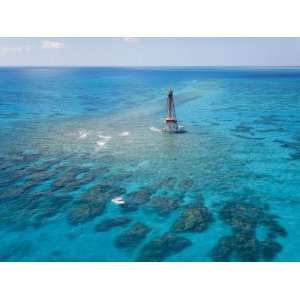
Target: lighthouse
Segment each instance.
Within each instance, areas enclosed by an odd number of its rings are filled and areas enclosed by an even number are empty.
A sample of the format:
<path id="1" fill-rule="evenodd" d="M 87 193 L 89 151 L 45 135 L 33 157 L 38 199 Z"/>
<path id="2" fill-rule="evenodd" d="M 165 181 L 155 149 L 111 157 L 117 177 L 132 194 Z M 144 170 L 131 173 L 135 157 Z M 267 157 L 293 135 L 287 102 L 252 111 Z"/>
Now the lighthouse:
<path id="1" fill-rule="evenodd" d="M 176 118 L 175 103 L 174 104 L 173 92 L 174 91 L 170 90 L 167 97 L 166 106 L 166 114 L 164 119 L 163 130 L 164 132 L 173 133 L 182 133 L 186 130 L 184 130 L 184 126 L 178 124 L 178 122 Z"/>

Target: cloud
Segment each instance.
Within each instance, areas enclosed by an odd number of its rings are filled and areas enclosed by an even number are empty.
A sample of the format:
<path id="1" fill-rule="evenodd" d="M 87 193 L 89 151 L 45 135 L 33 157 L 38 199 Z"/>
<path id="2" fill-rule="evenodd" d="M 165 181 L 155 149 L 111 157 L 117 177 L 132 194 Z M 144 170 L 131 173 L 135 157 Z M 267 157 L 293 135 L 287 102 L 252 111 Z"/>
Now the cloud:
<path id="1" fill-rule="evenodd" d="M 64 43 L 55 41 L 45 40 L 46 41 L 41 41 L 41 48 L 46 49 L 59 49 L 64 48 Z"/>
<path id="2" fill-rule="evenodd" d="M 136 37 L 126 37 L 122 38 L 123 40 L 123 41 L 131 43 L 129 42 L 137 42 L 139 39 Z"/>
<path id="3" fill-rule="evenodd" d="M 21 53 L 28 52 L 31 50 L 31 46 L 25 45 L 21 46 L 9 47 L 0 47 L 0 55 L 15 54 Z"/>

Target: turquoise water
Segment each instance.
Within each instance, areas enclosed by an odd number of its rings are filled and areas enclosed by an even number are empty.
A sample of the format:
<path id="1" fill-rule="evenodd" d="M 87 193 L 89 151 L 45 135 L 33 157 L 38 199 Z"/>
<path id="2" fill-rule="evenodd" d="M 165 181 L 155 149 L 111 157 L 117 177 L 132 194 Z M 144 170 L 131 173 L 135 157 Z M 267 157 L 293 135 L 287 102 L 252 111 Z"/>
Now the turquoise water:
<path id="1" fill-rule="evenodd" d="M 300 256 L 300 129 L 300 69 L 296 68 L 52 68 L 0 68 L 0 261 L 273 261 L 300 261 Z M 165 105 L 165 97 L 169 87 L 173 87 L 178 119 L 186 126 L 187 134 L 169 135 L 160 132 Z M 120 196 L 126 203 L 118 206 L 110 200 Z"/>

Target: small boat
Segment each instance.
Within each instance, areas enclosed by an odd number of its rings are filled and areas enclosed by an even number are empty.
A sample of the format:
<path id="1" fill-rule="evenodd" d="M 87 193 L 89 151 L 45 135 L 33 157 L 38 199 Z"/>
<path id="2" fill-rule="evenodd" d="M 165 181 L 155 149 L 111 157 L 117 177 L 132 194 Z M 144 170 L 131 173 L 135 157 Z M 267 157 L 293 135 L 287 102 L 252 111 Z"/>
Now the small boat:
<path id="1" fill-rule="evenodd" d="M 167 97 L 167 104 L 166 115 L 164 120 L 164 124 L 162 130 L 163 132 L 172 133 L 184 133 L 185 131 L 185 129 L 183 125 L 180 125 L 179 126 L 178 121 L 176 118 L 175 106 L 173 96 L 173 92 L 174 91 L 170 90 Z"/>
<path id="2" fill-rule="evenodd" d="M 114 198 L 110 201 L 113 203 L 117 205 L 121 205 L 125 204 L 125 200 L 120 196 L 115 198 Z"/>

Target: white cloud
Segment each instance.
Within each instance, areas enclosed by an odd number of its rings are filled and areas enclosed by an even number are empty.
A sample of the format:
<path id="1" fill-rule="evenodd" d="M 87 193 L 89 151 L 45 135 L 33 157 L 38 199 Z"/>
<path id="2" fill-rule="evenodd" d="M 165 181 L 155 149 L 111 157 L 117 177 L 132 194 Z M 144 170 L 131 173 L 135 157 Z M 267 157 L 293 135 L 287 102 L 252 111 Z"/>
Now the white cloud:
<path id="1" fill-rule="evenodd" d="M 48 49 L 59 49 L 64 48 L 64 43 L 55 41 L 46 40 L 41 42 L 41 48 Z"/>
<path id="2" fill-rule="evenodd" d="M 122 41 L 129 42 L 137 42 L 139 39 L 136 37 L 126 37 L 122 38 L 124 40 Z"/>
<path id="3" fill-rule="evenodd" d="M 21 46 L 9 47 L 0 47 L 0 55 L 15 54 L 21 53 L 28 52 L 31 50 L 31 46 L 25 45 Z"/>

